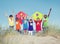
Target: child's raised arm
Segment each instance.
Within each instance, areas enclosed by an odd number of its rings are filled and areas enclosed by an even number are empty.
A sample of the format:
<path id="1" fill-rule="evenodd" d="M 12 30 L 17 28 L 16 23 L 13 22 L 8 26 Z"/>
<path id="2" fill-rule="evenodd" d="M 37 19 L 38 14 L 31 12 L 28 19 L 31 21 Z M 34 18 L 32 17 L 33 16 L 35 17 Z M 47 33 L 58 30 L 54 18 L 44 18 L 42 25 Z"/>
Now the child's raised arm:
<path id="1" fill-rule="evenodd" d="M 49 17 L 52 9 L 51 7 L 48 14 L 48 18 Z"/>

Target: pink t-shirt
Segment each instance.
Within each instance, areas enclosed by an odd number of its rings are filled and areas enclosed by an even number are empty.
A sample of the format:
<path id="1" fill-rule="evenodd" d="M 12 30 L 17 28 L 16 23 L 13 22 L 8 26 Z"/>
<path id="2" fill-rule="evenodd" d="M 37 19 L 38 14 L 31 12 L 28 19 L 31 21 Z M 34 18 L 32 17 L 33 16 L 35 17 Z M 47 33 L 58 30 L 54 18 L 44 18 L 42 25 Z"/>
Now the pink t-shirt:
<path id="1" fill-rule="evenodd" d="M 36 31 L 38 32 L 42 30 L 41 23 L 42 25 L 42 20 L 36 21 L 35 19 L 36 27 Z"/>

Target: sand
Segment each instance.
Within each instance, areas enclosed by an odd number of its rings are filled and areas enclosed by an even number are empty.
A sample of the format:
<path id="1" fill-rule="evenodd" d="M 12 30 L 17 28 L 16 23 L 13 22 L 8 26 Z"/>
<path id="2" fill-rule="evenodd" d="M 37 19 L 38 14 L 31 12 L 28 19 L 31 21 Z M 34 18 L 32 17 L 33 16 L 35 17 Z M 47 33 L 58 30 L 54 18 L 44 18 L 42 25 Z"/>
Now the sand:
<path id="1" fill-rule="evenodd" d="M 56 38 L 52 36 L 46 35 L 48 36 L 39 36 L 33 35 L 35 36 L 27 35 L 23 35 L 17 32 L 11 32 L 7 34 L 6 34 L 1 41 L 3 42 L 1 43 L 0 44 L 60 44 L 60 39 Z"/>

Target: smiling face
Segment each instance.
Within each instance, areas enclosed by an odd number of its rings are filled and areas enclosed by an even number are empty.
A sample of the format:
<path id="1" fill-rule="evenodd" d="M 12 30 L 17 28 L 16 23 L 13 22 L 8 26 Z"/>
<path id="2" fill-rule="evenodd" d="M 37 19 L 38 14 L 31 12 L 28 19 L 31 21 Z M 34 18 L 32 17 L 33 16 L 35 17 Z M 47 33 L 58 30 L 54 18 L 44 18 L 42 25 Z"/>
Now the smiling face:
<path id="1" fill-rule="evenodd" d="M 32 19 L 30 19 L 30 22 L 32 22 Z"/>

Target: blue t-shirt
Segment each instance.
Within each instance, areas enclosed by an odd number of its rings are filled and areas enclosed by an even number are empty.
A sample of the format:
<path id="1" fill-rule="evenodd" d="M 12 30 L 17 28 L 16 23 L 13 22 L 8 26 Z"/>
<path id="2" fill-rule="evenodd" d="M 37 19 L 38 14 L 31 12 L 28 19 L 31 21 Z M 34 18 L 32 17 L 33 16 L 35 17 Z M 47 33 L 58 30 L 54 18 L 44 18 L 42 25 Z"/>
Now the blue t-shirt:
<path id="1" fill-rule="evenodd" d="M 28 21 L 27 20 L 23 20 L 23 29 L 26 30 L 28 29 Z"/>

